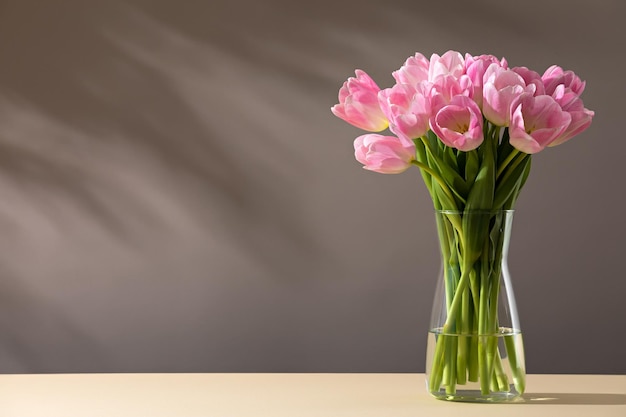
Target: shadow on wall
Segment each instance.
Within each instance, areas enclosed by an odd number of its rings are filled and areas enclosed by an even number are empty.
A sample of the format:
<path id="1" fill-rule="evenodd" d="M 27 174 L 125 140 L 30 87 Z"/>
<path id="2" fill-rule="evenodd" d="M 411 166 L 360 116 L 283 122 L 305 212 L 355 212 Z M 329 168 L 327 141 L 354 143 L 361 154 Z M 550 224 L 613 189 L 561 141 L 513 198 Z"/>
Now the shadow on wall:
<path id="1" fill-rule="evenodd" d="M 190 228 L 212 242 L 222 242 L 245 261 L 256 264 L 262 273 L 276 279 L 305 278 L 324 254 L 309 228 L 301 197 L 302 176 L 308 176 L 308 161 L 280 130 L 295 132 L 304 117 L 302 111 L 286 121 L 284 115 L 295 110 L 273 90 L 273 84 L 294 68 L 284 68 L 282 73 L 251 70 L 246 60 L 263 58 L 252 48 L 216 22 L 220 15 L 211 9 L 225 7 L 228 2 L 210 2 L 202 14 L 192 7 L 183 11 L 174 1 L 162 8 L 149 2 L 103 2 L 95 6 L 76 0 L 55 3 L 4 1 L 0 17 L 0 143 L 0 228 L 4 237 L 0 244 L 2 269 L 0 296 L 20 301 L 2 303 L 1 344 L 6 354 L 22 364 L 21 371 L 53 371 L 29 347 L 38 343 L 20 334 L 20 326 L 34 331 L 41 326 L 52 340 L 63 340 L 75 350 L 97 352 L 90 334 L 82 334 L 57 301 L 48 303 L 22 282 L 33 281 L 56 269 L 49 248 L 66 245 L 70 248 L 107 239 L 138 257 L 149 257 L 144 248 Z"/>
<path id="2" fill-rule="evenodd" d="M 313 255 L 317 249 L 301 219 L 297 190 L 284 171 L 302 169 L 306 162 L 295 151 L 277 141 L 264 123 L 266 113 L 283 111 L 264 101 L 256 79 L 237 80 L 250 75 L 235 73 L 243 66 L 211 45 L 215 35 L 210 29 L 191 38 L 174 26 L 166 26 L 126 2 L 89 7 L 75 0 L 62 4 L 42 4 L 29 8 L 13 1 L 5 5 L 5 22 L 12 37 L 3 36 L 0 45 L 4 57 L 11 57 L 0 72 L 2 130 L 0 167 L 5 187 L 20 189 L 26 204 L 33 203 L 57 225 L 65 220 L 52 199 L 63 196 L 65 203 L 75 205 L 94 220 L 94 227 L 102 227 L 129 245 L 142 238 L 135 230 L 140 223 L 143 228 L 167 230 L 169 220 L 148 194 L 173 190 L 158 190 L 153 178 L 139 178 L 148 170 L 175 190 L 168 197 L 176 200 L 209 230 L 241 246 L 248 256 L 257 257 L 270 269 L 286 267 L 283 259 L 276 259 L 275 246 L 268 245 L 256 230 L 262 226 L 273 244 L 290 253 L 296 264 Z M 251 112 L 249 105 L 264 111 Z M 20 214 L 7 213 L 5 220 Z"/>

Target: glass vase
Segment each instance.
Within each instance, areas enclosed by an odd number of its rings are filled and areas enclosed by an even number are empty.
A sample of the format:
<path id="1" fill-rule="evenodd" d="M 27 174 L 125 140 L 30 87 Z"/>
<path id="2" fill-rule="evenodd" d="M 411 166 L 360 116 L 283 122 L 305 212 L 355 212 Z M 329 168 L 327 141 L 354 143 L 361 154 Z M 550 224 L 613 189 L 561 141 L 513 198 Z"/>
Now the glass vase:
<path id="1" fill-rule="evenodd" d="M 523 342 L 507 261 L 508 248 L 513 217 L 513 210 L 494 211 L 440 211 L 436 213 L 442 264 L 434 300 L 427 346 L 426 381 L 428 391 L 438 399 L 457 401 L 494 402 L 514 401 L 520 398 L 525 388 L 525 368 Z"/>

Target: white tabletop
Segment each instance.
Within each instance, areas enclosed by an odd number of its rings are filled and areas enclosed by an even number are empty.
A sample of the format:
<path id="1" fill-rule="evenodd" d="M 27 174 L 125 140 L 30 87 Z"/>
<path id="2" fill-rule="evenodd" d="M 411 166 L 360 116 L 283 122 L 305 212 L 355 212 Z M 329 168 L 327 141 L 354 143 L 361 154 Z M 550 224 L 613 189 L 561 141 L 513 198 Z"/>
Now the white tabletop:
<path id="1" fill-rule="evenodd" d="M 454 403 L 434 399 L 425 391 L 424 374 L 50 374 L 46 375 L 0 375 L 0 417 L 95 417 L 99 416 L 114 417 L 139 416 L 144 417 L 194 417 L 199 416 L 222 417 L 246 417 L 250 416 L 295 417 L 304 416 L 355 417 L 452 416 L 509 417 L 534 415 L 544 417 L 555 416 L 626 417 L 626 375 L 529 375 L 527 382 L 528 392 L 521 403 L 507 404 L 486 404 Z"/>

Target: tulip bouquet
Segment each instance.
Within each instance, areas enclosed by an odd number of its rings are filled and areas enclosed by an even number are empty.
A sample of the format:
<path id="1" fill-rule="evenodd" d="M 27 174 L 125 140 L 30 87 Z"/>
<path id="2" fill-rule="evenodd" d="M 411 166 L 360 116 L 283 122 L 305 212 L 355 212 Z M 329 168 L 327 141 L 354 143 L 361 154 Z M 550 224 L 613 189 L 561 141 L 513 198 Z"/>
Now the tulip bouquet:
<path id="1" fill-rule="evenodd" d="M 429 381 L 431 393 L 443 389 L 450 394 L 467 381 L 478 381 L 483 395 L 495 390 L 507 390 L 509 384 L 496 351 L 499 347 L 487 338 L 474 338 L 470 341 L 446 338 L 448 334 L 496 335 L 501 328 L 497 315 L 497 306 L 503 243 L 501 218 L 495 213 L 512 210 L 530 171 L 532 154 L 565 142 L 589 127 L 594 113 L 585 108 L 580 97 L 585 85 L 578 76 L 557 66 L 550 67 L 542 75 L 525 67 L 509 67 L 506 60 L 489 55 L 474 56 L 449 50 L 441 56 L 434 54 L 428 59 L 419 53 L 407 59 L 403 66 L 392 74 L 397 84 L 382 90 L 364 71 L 356 70 L 356 77 L 348 79 L 339 91 L 339 104 L 332 107 L 332 113 L 350 124 L 369 132 L 381 132 L 388 129 L 390 134 L 370 133 L 360 136 L 354 141 L 355 157 L 368 170 L 385 174 L 398 174 L 413 166 L 418 167 L 438 213 L 444 213 L 438 227 L 445 274 L 445 321 L 440 329 Z M 508 353 L 515 388 L 520 395 L 524 390 L 524 370 L 513 348 Z"/>

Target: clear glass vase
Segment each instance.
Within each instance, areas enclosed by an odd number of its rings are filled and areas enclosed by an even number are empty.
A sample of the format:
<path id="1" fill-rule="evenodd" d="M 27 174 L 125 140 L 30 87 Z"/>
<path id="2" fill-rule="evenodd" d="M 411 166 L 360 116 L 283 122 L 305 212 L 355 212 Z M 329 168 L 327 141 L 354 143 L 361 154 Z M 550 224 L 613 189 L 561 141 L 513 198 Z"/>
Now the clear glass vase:
<path id="1" fill-rule="evenodd" d="M 514 401 L 522 396 L 525 388 L 525 366 L 523 345 L 517 310 L 507 263 L 507 257 L 513 214 L 512 210 L 470 212 L 440 211 L 436 213 L 442 264 L 434 300 L 427 346 L 426 381 L 428 391 L 436 398 L 455 401 L 497 402 Z"/>

